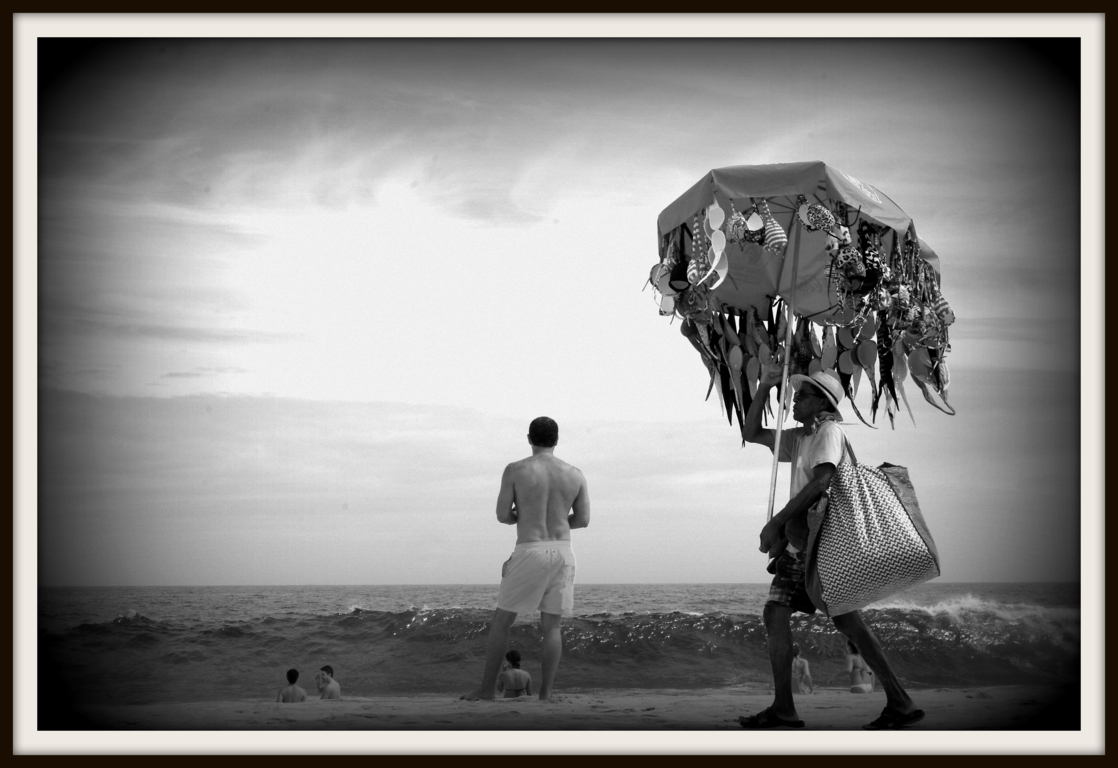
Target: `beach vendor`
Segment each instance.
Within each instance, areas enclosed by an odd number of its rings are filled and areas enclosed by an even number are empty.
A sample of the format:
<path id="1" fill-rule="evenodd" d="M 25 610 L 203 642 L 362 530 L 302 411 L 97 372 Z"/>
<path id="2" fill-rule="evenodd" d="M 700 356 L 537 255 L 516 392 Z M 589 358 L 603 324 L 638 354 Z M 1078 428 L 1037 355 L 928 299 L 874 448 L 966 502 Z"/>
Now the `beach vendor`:
<path id="1" fill-rule="evenodd" d="M 558 425 L 549 417 L 539 417 L 530 423 L 527 437 L 532 455 L 505 467 L 497 502 L 496 514 L 498 522 L 518 527 L 515 550 L 503 566 L 497 605 L 488 636 L 485 664 L 480 687 L 460 698 L 468 700 L 492 699 L 501 661 L 508 648 L 510 628 L 518 613 L 539 610 L 542 635 L 542 682 L 538 694 L 540 701 L 550 698 L 561 655 L 561 618 L 572 614 L 576 563 L 570 540 L 571 529 L 588 527 L 590 512 L 587 484 L 580 470 L 556 457 L 554 453 L 558 438 Z"/>
<path id="2" fill-rule="evenodd" d="M 790 620 L 795 611 L 811 615 L 817 610 L 806 591 L 804 557 L 808 535 L 807 512 L 826 492 L 838 464 L 848 459 L 838 409 L 844 391 L 838 379 L 827 371 L 818 371 L 809 376 L 794 375 L 789 379 L 794 391 L 792 417 L 803 426 L 782 432 L 779 461 L 793 461 L 791 499 L 763 528 L 760 534 L 760 550 L 775 558 L 773 580 L 763 612 L 775 688 L 773 705 L 755 715 L 738 717 L 741 727 L 749 729 L 804 726 L 797 713 L 792 694 L 793 647 Z M 857 611 L 831 617 L 836 628 L 861 651 L 866 664 L 877 674 L 885 691 L 887 703 L 880 717 L 863 727 L 871 730 L 899 728 L 923 720 L 924 712 L 916 707 L 892 670 L 878 640 Z M 746 441 L 775 449 L 775 431 L 761 428 L 761 418 L 771 388 L 782 380 L 781 366 L 767 363 L 762 370 L 757 392 L 746 415 L 743 431 Z"/>

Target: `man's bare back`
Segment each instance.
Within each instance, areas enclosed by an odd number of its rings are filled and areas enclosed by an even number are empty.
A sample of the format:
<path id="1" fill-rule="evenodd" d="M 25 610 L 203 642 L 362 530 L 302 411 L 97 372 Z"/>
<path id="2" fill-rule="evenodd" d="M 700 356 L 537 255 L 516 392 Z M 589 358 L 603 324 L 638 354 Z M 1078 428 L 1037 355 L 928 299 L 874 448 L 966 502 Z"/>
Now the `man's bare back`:
<path id="1" fill-rule="evenodd" d="M 305 702 L 307 698 L 305 690 L 299 686 L 294 684 L 290 684 L 279 690 L 277 697 L 277 702 L 282 703 L 292 703 Z"/>
<path id="2" fill-rule="evenodd" d="M 538 693 L 540 701 L 550 700 L 562 647 L 561 617 L 572 615 L 576 564 L 570 541 L 572 529 L 589 527 L 590 505 L 586 481 L 579 469 L 553 456 L 558 439 L 558 425 L 548 417 L 538 417 L 530 423 L 527 438 L 533 455 L 507 465 L 503 473 L 496 508 L 497 522 L 517 526 L 518 538 L 513 554 L 502 567 L 501 585 L 486 648 L 486 659 L 480 687 L 461 697 L 466 700 L 492 699 L 501 658 L 508 649 L 511 626 L 518 613 L 539 610 L 542 637 L 542 680 Z"/>
<path id="3" fill-rule="evenodd" d="M 571 528 L 586 527 L 589 516 L 589 502 L 585 479 L 580 470 L 554 456 L 553 449 L 540 450 L 534 447 L 533 455 L 508 465 L 504 472 L 497 504 L 497 517 L 502 522 L 517 524 L 517 543 L 544 541 L 569 541 Z"/>

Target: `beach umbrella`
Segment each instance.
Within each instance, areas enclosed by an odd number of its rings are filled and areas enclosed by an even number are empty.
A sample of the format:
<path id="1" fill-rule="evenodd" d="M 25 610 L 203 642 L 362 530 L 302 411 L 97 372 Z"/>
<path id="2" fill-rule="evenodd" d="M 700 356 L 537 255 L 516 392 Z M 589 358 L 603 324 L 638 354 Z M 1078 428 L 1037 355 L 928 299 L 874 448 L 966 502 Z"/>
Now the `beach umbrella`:
<path id="1" fill-rule="evenodd" d="M 662 211 L 657 221 L 659 258 L 648 277 L 661 315 L 681 319 L 681 331 L 699 352 L 711 378 L 707 395 L 716 390 L 732 425 L 735 412 L 740 424 L 755 392 L 762 363 L 782 363 L 769 511 L 772 516 L 781 429 L 789 400 L 788 375 L 828 369 L 839 378 L 857 417 L 871 428 L 854 401 L 863 380 L 871 392 L 871 421 L 881 408 L 892 423 L 901 402 L 915 423 L 903 384 L 912 380 L 928 402 L 947 414 L 955 414 L 947 400 L 949 378 L 945 356 L 949 350 L 948 327 L 955 319 L 940 290 L 940 259 L 917 235 L 913 219 L 879 189 L 819 161 L 715 168 Z"/>

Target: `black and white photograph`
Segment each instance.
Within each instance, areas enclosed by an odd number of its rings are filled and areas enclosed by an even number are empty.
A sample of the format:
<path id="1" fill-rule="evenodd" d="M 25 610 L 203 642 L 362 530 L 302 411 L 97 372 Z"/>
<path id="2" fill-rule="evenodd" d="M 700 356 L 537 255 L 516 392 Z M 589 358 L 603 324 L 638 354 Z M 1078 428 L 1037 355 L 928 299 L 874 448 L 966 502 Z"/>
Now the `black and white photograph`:
<path id="1" fill-rule="evenodd" d="M 706 753 L 710 754 L 1091 753 L 1102 752 L 1102 252 L 1102 15 L 323 16 L 318 15 L 16 15 L 16 753 Z"/>

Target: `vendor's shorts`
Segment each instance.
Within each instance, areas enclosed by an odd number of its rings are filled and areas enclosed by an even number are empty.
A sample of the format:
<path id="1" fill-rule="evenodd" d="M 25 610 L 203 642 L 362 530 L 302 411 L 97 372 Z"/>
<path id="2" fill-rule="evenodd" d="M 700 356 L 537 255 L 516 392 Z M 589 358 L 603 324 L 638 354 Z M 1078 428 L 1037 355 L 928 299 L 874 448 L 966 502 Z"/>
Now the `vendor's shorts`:
<path id="1" fill-rule="evenodd" d="M 789 607 L 796 611 L 811 615 L 817 610 L 806 591 L 806 582 L 803 552 L 792 553 L 785 549 L 775 560 L 775 573 L 770 589 L 766 605 L 773 605 Z"/>
<path id="2" fill-rule="evenodd" d="M 497 607 L 503 610 L 518 613 L 537 611 L 569 617 L 573 611 L 576 560 L 569 541 L 517 543 L 512 556 L 504 563 Z"/>

